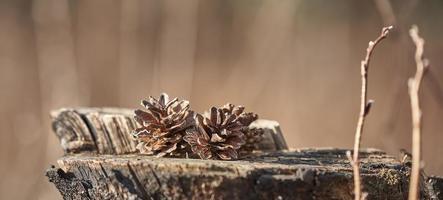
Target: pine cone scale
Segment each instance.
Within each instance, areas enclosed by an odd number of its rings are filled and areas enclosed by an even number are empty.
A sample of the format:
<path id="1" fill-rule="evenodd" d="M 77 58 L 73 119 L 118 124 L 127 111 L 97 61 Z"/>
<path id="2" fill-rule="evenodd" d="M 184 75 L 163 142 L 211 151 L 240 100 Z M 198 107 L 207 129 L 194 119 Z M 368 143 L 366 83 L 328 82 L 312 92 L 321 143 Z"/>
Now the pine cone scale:
<path id="1" fill-rule="evenodd" d="M 169 96 L 164 93 L 160 95 L 159 101 L 158 101 L 160 105 L 164 108 L 165 108 L 167 103 L 169 100 Z"/>

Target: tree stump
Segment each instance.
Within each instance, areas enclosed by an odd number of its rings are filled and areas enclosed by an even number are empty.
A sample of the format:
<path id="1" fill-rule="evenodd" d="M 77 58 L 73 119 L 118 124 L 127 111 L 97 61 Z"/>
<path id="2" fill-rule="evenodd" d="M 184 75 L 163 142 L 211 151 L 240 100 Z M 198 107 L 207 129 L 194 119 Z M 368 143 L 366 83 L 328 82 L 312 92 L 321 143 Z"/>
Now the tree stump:
<path id="1" fill-rule="evenodd" d="M 46 174 L 55 185 L 65 199 L 353 199 L 353 186 L 352 169 L 347 159 L 345 149 L 312 149 L 288 150 L 277 123 L 265 120 L 252 125 L 266 129 L 266 139 L 261 146 L 262 151 L 236 161 L 226 161 L 172 158 L 159 158 L 136 154 L 129 132 L 137 125 L 132 121 L 131 111 L 119 109 L 62 109 L 52 113 L 54 130 L 59 138 L 66 155 L 58 160 L 58 167 L 51 167 Z M 368 199 L 406 199 L 410 167 L 381 151 L 373 149 L 366 149 L 361 152 L 361 172 L 364 191 L 368 193 Z M 442 178 L 432 178 L 425 181 L 426 187 L 423 188 L 423 196 L 436 199 L 441 198 Z"/>

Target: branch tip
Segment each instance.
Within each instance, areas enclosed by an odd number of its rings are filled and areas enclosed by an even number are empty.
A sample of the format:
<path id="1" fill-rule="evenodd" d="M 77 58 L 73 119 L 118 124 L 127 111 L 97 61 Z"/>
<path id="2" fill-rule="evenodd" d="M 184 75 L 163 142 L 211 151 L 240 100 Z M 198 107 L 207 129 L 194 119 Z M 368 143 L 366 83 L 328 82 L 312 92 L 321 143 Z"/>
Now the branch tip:
<path id="1" fill-rule="evenodd" d="M 430 67 L 430 63 L 429 59 L 423 58 L 424 71 L 425 70 L 426 70 Z"/>
<path id="2" fill-rule="evenodd" d="M 369 114 L 370 110 L 372 106 L 375 102 L 374 100 L 370 99 L 367 103 L 365 107 L 364 117 L 365 116 L 368 114 Z"/>
<path id="3" fill-rule="evenodd" d="M 389 32 L 395 27 L 391 25 L 391 26 L 384 27 L 382 30 L 382 34 L 385 38 L 389 33 Z"/>

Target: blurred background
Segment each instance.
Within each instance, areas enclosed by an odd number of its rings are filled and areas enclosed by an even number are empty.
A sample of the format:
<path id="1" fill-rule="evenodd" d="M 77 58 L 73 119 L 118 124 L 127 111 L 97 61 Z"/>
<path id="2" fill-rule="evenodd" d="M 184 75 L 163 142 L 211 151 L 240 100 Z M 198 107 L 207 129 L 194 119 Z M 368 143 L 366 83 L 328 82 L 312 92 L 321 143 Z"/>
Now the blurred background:
<path id="1" fill-rule="evenodd" d="M 44 176 L 45 170 L 63 154 L 56 138 L 50 129 L 49 110 L 69 106 L 121 107 L 138 108 L 140 100 L 150 95 L 158 96 L 162 92 L 190 100 L 194 110 L 201 112 L 213 105 L 221 105 L 227 102 L 245 105 L 248 110 L 256 112 L 263 118 L 279 121 L 289 144 L 292 148 L 313 147 L 352 147 L 360 100 L 360 64 L 369 41 L 375 39 L 384 25 L 395 25 L 395 31 L 375 49 L 369 72 L 369 97 L 376 101 L 366 122 L 362 146 L 379 148 L 397 156 L 400 148 L 410 150 L 411 142 L 410 111 L 406 80 L 416 71 L 413 56 L 415 48 L 408 35 L 408 30 L 413 23 L 419 26 L 421 35 L 426 39 L 425 52 L 432 65 L 422 84 L 421 97 L 424 116 L 423 149 L 425 168 L 429 174 L 443 175 L 443 88 L 443 0 L 369 0 L 363 1 L 341 0 L 328 1 L 314 0 L 191 0 L 183 1 L 133 0 L 129 1 L 109 0 L 0 0 L 0 199 L 61 199 L 60 195 Z"/>

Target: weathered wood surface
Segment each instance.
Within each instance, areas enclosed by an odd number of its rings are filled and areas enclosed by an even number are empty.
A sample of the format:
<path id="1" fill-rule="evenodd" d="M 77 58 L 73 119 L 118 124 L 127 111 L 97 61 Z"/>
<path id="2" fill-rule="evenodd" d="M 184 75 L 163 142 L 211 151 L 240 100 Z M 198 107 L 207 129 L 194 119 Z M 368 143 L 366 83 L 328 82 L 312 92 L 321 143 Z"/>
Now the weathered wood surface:
<path id="1" fill-rule="evenodd" d="M 87 152 L 101 154 L 125 154 L 137 152 L 135 142 L 132 137 L 131 132 L 137 125 L 133 117 L 133 111 L 129 109 L 103 108 L 65 108 L 51 112 L 51 116 L 53 121 L 52 126 L 54 131 L 58 137 L 61 145 L 66 153 L 82 153 Z M 264 141 L 259 145 L 260 150 L 265 151 L 283 150 L 288 148 L 281 132 L 278 122 L 274 121 L 261 119 L 251 124 L 251 127 L 257 127 L 265 129 Z"/>
<path id="2" fill-rule="evenodd" d="M 80 108 L 78 109 L 62 109 L 52 112 L 53 128 L 66 154 L 58 162 L 59 166 L 48 169 L 46 174 L 51 182 L 53 182 L 65 199 L 352 199 L 353 184 L 351 167 L 343 149 L 311 149 L 284 151 L 287 146 L 277 122 L 268 120 L 259 120 L 250 125 L 265 129 L 265 138 L 260 145 L 261 153 L 236 161 L 223 161 L 169 158 L 158 158 L 136 154 L 135 143 L 130 133 L 137 125 L 133 119 L 132 110 L 126 109 L 98 108 Z M 362 158 L 361 171 L 363 179 L 364 191 L 368 193 L 368 199 L 406 199 L 409 176 L 409 165 L 400 163 L 397 159 L 377 150 L 368 149 L 361 153 Z M 442 199 L 443 179 L 438 177 L 423 178 L 422 197 L 425 199 Z"/>
<path id="3" fill-rule="evenodd" d="M 66 199 L 352 199 L 352 190 L 353 186 L 352 171 L 345 154 L 345 150 L 335 149 L 308 149 L 282 152 L 266 153 L 238 161 L 223 161 L 188 159 L 157 158 L 138 155 L 72 155 L 61 158 L 58 162 L 60 168 L 52 168 L 48 170 L 47 175 Z M 364 190 L 369 194 L 368 199 L 406 199 L 409 167 L 401 164 L 394 158 L 376 150 L 367 150 L 362 153 L 362 171 Z"/>
<path id="4" fill-rule="evenodd" d="M 425 179 L 425 183 L 424 185 L 426 186 L 425 191 L 428 195 L 429 199 L 437 200 L 440 199 L 440 200 L 443 199 L 443 177 L 435 176 L 430 176 Z"/>

